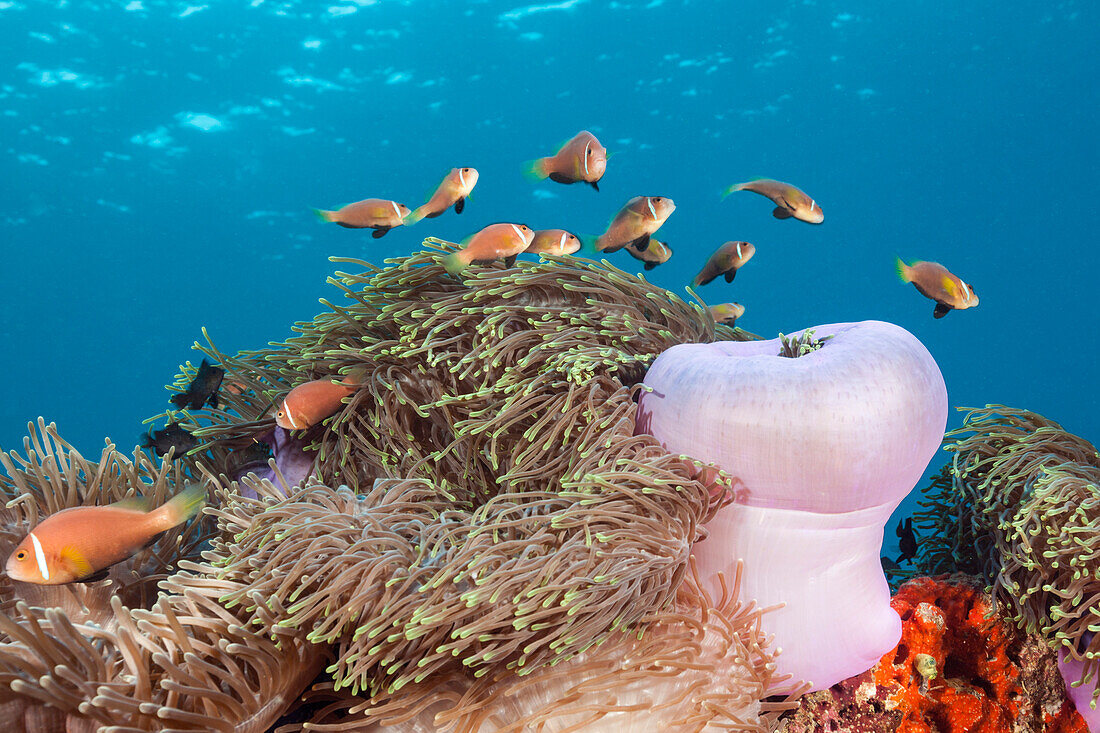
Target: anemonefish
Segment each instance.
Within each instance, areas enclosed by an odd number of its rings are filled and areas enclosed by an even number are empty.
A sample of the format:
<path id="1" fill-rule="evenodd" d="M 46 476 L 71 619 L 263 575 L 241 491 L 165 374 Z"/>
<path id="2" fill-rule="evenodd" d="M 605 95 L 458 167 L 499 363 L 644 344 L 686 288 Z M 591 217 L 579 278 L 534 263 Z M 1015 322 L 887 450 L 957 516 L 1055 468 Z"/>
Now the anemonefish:
<path id="1" fill-rule="evenodd" d="M 373 228 L 372 237 L 379 238 L 385 235 L 390 229 L 404 225 L 404 219 L 410 212 L 408 207 L 395 201 L 372 198 L 349 204 L 335 211 L 315 209 L 316 215 L 324 221 L 334 223 L 346 228 Z"/>
<path id="2" fill-rule="evenodd" d="M 916 261 L 908 265 L 898 257 L 897 262 L 897 271 L 903 282 L 912 283 L 920 293 L 936 302 L 933 314 L 934 318 L 942 318 L 953 309 L 965 309 L 977 306 L 980 301 L 970 286 L 937 262 Z"/>
<path id="3" fill-rule="evenodd" d="M 405 225 L 412 225 L 424 218 L 431 218 L 438 217 L 453 205 L 456 214 L 461 214 L 464 209 L 466 198 L 470 195 L 478 180 L 478 171 L 470 167 L 453 168 L 444 178 L 427 202 L 405 216 Z"/>
<path id="4" fill-rule="evenodd" d="M 794 185 L 770 179 L 761 178 L 743 183 L 733 185 L 726 189 L 724 196 L 736 191 L 752 191 L 770 199 L 777 205 L 772 213 L 775 218 L 780 219 L 794 218 L 812 224 L 821 224 L 824 219 L 823 209 L 814 200 Z"/>
<path id="5" fill-rule="evenodd" d="M 503 258 L 506 267 L 511 267 L 519 254 L 527 250 L 534 238 L 535 232 L 523 224 L 509 223 L 496 223 L 488 226 L 464 240 L 462 249 L 444 257 L 442 263 L 448 272 L 456 274 L 473 262 L 489 262 L 493 260 Z"/>
<path id="6" fill-rule="evenodd" d="M 644 267 L 647 271 L 653 269 L 660 264 L 667 262 L 672 257 L 672 250 L 667 244 L 651 237 L 648 242 L 645 250 L 639 252 L 633 247 L 627 248 L 627 252 L 637 259 L 644 263 Z"/>
<path id="7" fill-rule="evenodd" d="M 226 372 L 221 367 L 212 365 L 204 358 L 189 386 L 184 392 L 174 394 L 169 400 L 181 409 L 188 408 L 194 410 L 202 409 L 205 404 L 209 404 L 213 406 L 217 404 L 217 393 Z"/>
<path id="8" fill-rule="evenodd" d="M 175 496 L 159 508 L 149 511 L 145 502 L 139 498 L 126 499 L 107 506 L 74 507 L 60 511 L 45 518 L 17 546 L 7 560 L 6 572 L 13 580 L 44 585 L 57 585 L 87 579 L 128 558 L 152 542 L 157 535 L 186 521 L 197 514 L 208 496 L 203 485 L 193 485 Z"/>
<path id="9" fill-rule="evenodd" d="M 562 146 L 555 155 L 538 159 L 528 164 L 528 174 L 535 179 L 549 179 L 558 183 L 569 184 L 581 182 L 591 185 L 595 190 L 599 191 L 598 183 L 606 172 L 607 152 L 594 135 L 586 130 L 582 130 Z"/>
<path id="10" fill-rule="evenodd" d="M 366 368 L 356 368 L 341 380 L 335 382 L 333 377 L 322 378 L 300 384 L 293 388 L 283 400 L 275 414 L 276 425 L 288 430 L 301 430 L 311 427 L 337 412 L 343 403 L 344 398 L 354 393 L 362 383 L 366 373 Z"/>
<path id="11" fill-rule="evenodd" d="M 613 252 L 627 246 L 633 246 L 639 253 L 646 250 L 650 236 L 660 228 L 676 208 L 672 199 L 665 197 L 654 197 L 640 196 L 630 199 L 612 220 L 606 232 L 595 240 L 595 248 L 601 252 Z"/>
<path id="12" fill-rule="evenodd" d="M 581 249 L 583 242 L 574 234 L 562 229 L 535 230 L 532 242 L 524 252 L 531 254 L 545 254 L 561 256 L 575 253 Z"/>
<path id="13" fill-rule="evenodd" d="M 755 254 L 755 246 L 749 242 L 741 241 L 728 241 L 720 246 L 711 256 L 703 268 L 692 282 L 697 286 L 708 284 L 720 275 L 724 275 L 727 283 L 733 281 L 737 272 Z"/>
<path id="14" fill-rule="evenodd" d="M 745 309 L 743 305 L 736 303 L 725 303 L 707 307 L 714 321 L 733 327 L 736 323 L 736 321 L 744 315 Z"/>

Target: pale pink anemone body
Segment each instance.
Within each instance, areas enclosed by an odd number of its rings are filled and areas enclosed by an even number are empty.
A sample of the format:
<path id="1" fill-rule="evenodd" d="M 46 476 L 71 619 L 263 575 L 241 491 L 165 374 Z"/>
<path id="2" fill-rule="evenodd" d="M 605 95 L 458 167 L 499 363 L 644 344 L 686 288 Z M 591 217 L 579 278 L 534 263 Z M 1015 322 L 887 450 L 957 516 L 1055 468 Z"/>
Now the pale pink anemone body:
<path id="1" fill-rule="evenodd" d="M 638 413 L 638 432 L 652 433 L 669 451 L 716 464 L 733 477 L 736 500 L 708 523 L 709 537 L 693 547 L 704 582 L 720 572 L 730 575 L 739 559 L 746 563 L 741 596 L 767 606 L 785 604 L 761 621 L 779 649 L 778 670 L 821 690 L 871 667 L 900 640 L 901 620 L 889 605 L 890 591 L 879 560 L 884 528 L 893 510 L 914 487 L 941 443 L 947 418 L 947 395 L 943 377 L 927 349 L 906 330 L 885 322 L 867 321 L 813 327 L 813 339 L 824 339 L 820 348 L 797 358 L 780 357 L 781 340 L 677 345 L 660 354 L 648 371 Z"/>

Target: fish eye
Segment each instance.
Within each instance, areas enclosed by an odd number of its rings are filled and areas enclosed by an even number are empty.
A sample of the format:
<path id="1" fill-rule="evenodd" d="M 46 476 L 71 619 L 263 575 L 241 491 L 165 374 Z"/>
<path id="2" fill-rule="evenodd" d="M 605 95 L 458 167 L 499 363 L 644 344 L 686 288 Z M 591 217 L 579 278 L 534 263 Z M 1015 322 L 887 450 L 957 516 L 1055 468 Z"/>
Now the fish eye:
<path id="1" fill-rule="evenodd" d="M 20 551 L 16 556 L 17 561 L 18 560 L 23 560 L 25 559 L 27 555 L 25 551 Z"/>
<path id="2" fill-rule="evenodd" d="M 281 418 L 285 416 L 284 410 L 280 410 L 276 412 L 276 417 Z"/>
<path id="3" fill-rule="evenodd" d="M 652 200 L 657 203 L 660 203 L 662 199 L 660 198 L 662 197 L 656 197 Z"/>
<path id="4" fill-rule="evenodd" d="M 471 171 L 470 170 L 469 168 L 465 168 L 463 169 L 462 169 L 464 173 L 467 172 Z"/>

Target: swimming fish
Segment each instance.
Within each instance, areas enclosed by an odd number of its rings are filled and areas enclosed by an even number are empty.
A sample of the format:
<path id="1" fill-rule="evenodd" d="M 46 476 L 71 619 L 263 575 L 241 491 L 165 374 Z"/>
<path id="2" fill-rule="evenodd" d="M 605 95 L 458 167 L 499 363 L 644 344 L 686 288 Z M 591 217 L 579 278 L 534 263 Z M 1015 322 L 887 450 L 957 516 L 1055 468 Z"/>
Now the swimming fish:
<path id="1" fill-rule="evenodd" d="M 915 261 L 908 266 L 898 257 L 897 262 L 897 271 L 903 282 L 912 283 L 920 293 L 936 302 L 933 314 L 934 318 L 942 318 L 953 309 L 965 309 L 977 306 L 980 301 L 970 286 L 937 262 Z"/>
<path id="2" fill-rule="evenodd" d="M 633 247 L 627 248 L 627 252 L 637 259 L 645 263 L 644 268 L 648 271 L 653 269 L 660 264 L 668 261 L 672 255 L 672 250 L 667 244 L 653 238 L 649 238 L 646 249 L 640 252 L 636 251 Z"/>
<path id="3" fill-rule="evenodd" d="M 207 497 L 206 487 L 193 485 L 150 512 L 144 500 L 135 496 L 106 506 L 88 506 L 65 509 L 43 519 L 17 546 L 7 559 L 6 572 L 13 580 L 44 585 L 58 585 L 83 580 L 92 580 L 112 565 L 125 560 L 155 540 L 157 535 L 190 519 L 200 511 Z"/>
<path id="4" fill-rule="evenodd" d="M 732 282 L 737 272 L 755 253 L 755 246 L 749 242 L 741 241 L 728 241 L 720 246 L 711 256 L 703 268 L 693 280 L 693 284 L 697 286 L 707 284 L 719 276 L 724 275 L 727 283 Z"/>
<path id="5" fill-rule="evenodd" d="M 275 414 L 276 425 L 288 430 L 300 430 L 308 428 L 334 414 L 341 408 L 344 398 L 358 390 L 366 374 L 366 368 L 357 368 L 339 381 L 334 381 L 333 377 L 322 378 L 299 384 L 291 390 L 283 400 Z"/>
<path id="6" fill-rule="evenodd" d="M 456 214 L 461 214 L 464 209 L 466 198 L 470 195 L 478 180 L 479 175 L 476 169 L 469 167 L 453 168 L 444 178 L 427 202 L 405 216 L 405 225 L 412 225 L 424 218 L 431 218 L 438 217 L 453 205 Z"/>
<path id="7" fill-rule="evenodd" d="M 639 252 L 643 252 L 647 248 L 650 236 L 658 230 L 676 208 L 672 199 L 665 197 L 652 197 L 641 196 L 630 199 L 616 215 L 605 233 L 595 240 L 595 250 L 602 252 L 614 252 L 626 246 L 632 246 Z"/>
<path id="8" fill-rule="evenodd" d="M 736 303 L 724 303 L 708 307 L 709 312 L 716 323 L 721 323 L 731 327 L 735 326 L 737 320 L 744 315 L 745 309 L 743 305 Z"/>
<path id="9" fill-rule="evenodd" d="M 190 433 L 177 423 L 168 423 L 162 430 L 153 430 L 145 435 L 142 447 L 153 449 L 157 455 L 167 455 L 171 448 L 175 448 L 174 458 L 178 458 L 199 445 L 198 440 Z"/>
<path id="10" fill-rule="evenodd" d="M 822 209 L 814 200 L 798 188 L 790 184 L 770 179 L 761 178 L 731 186 L 723 193 L 727 196 L 734 191 L 751 191 L 767 197 L 777 205 L 772 214 L 777 219 L 795 218 L 811 224 L 819 224 L 823 222 L 824 216 Z"/>
<path id="11" fill-rule="evenodd" d="M 213 406 L 217 406 L 217 393 L 225 374 L 225 370 L 217 366 L 213 366 L 204 358 L 189 386 L 184 392 L 175 394 L 170 398 L 171 402 L 181 409 L 188 408 L 195 410 L 200 409 L 207 403 Z"/>
<path id="12" fill-rule="evenodd" d="M 912 526 L 912 518 L 910 517 L 899 521 L 895 531 L 899 539 L 899 548 L 901 552 L 896 562 L 899 564 L 916 557 L 918 547 L 917 538 Z"/>
<path id="13" fill-rule="evenodd" d="M 535 230 L 532 242 L 524 252 L 531 254 L 545 254 L 562 256 L 575 253 L 581 249 L 582 241 L 574 234 L 562 229 Z"/>
<path id="14" fill-rule="evenodd" d="M 498 223 L 487 226 L 462 242 L 464 248 L 443 258 L 443 265 L 448 272 L 456 274 L 473 262 L 486 262 L 502 258 L 506 267 L 511 267 L 519 254 L 527 250 L 534 238 L 535 232 L 525 225 L 510 223 Z"/>
<path id="15" fill-rule="evenodd" d="M 391 200 L 371 198 L 349 204 L 335 211 L 315 209 L 315 213 L 324 221 L 334 223 L 346 228 L 373 228 L 372 238 L 381 238 L 391 229 L 405 225 L 404 217 L 408 216 L 410 212 L 409 207 Z"/>
<path id="16" fill-rule="evenodd" d="M 547 178 L 558 183 L 569 184 L 580 182 L 587 183 L 599 192 L 598 183 L 606 172 L 607 152 L 594 135 L 586 130 L 582 130 L 562 146 L 555 155 L 538 159 L 528 164 L 529 176 L 539 179 Z"/>

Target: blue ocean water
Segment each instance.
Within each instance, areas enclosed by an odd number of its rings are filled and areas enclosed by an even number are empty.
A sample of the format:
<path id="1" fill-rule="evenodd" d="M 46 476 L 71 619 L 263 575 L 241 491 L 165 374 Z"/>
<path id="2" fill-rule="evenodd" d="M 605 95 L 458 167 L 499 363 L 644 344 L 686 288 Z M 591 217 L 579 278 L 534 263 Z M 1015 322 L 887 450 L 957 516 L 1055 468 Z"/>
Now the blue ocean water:
<path id="1" fill-rule="evenodd" d="M 415 251 L 425 235 L 457 240 L 491 222 L 505 220 L 598 234 L 626 199 L 636 195 L 671 196 L 679 206 L 660 233 L 675 255 L 645 277 L 679 293 L 714 249 L 731 238 L 754 242 L 758 253 L 732 285 L 718 281 L 697 290 L 710 303 L 736 300 L 748 308 L 739 326 L 768 337 L 820 323 L 880 318 L 903 326 L 922 339 L 942 368 L 953 407 L 1003 403 L 1040 412 L 1089 439 L 1100 437 L 1097 396 L 1097 221 L 1098 6 L 1090 2 L 873 3 L 855 0 L 754 3 L 680 0 L 551 1 L 336 0 L 332 2 L 48 2 L 0 1 L 0 338 L 0 448 L 21 448 L 27 421 L 43 416 L 86 455 L 98 454 L 105 436 L 128 450 L 143 432 L 142 419 L 165 408 L 169 383 L 205 325 L 222 351 L 252 348 L 290 336 L 289 324 L 318 313 L 332 254 L 380 261 Z M 450 167 L 476 166 L 481 179 L 467 208 L 381 238 L 317 222 L 309 210 L 377 196 L 417 206 Z M 614 152 L 598 193 L 587 187 L 525 181 L 522 162 L 543 155 L 584 127 Z M 895 277 L 894 256 L 939 261 L 975 287 L 981 306 L 933 321 L 932 303 Z M 727 185 L 758 176 L 795 182 L 823 205 L 822 226 L 772 219 L 770 202 L 749 193 L 720 198 Z M 636 262 L 621 251 L 612 262 L 640 273 Z"/>

